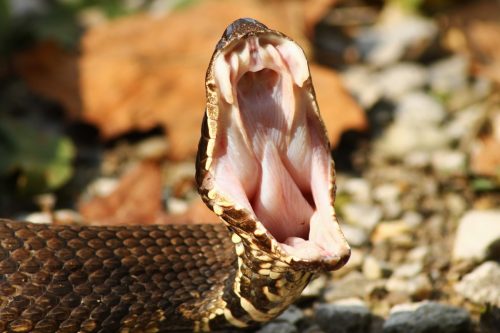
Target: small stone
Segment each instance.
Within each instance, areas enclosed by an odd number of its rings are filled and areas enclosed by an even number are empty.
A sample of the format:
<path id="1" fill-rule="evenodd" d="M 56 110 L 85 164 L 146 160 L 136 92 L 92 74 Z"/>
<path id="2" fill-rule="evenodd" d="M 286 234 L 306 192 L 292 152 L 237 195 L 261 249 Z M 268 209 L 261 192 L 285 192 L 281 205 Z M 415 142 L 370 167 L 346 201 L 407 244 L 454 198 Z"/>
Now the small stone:
<path id="1" fill-rule="evenodd" d="M 258 333 L 298 333 L 298 332 L 297 328 L 293 325 L 287 322 L 272 322 L 267 324 L 257 331 L 255 332 Z"/>
<path id="2" fill-rule="evenodd" d="M 294 325 L 304 318 L 304 314 L 301 309 L 294 305 L 291 305 L 288 309 L 275 319 L 275 321 L 280 321 L 287 322 L 293 325 Z"/>
<path id="3" fill-rule="evenodd" d="M 379 73 L 376 81 L 381 87 L 383 94 L 390 99 L 395 99 L 411 91 L 422 87 L 427 83 L 428 75 L 426 68 L 415 63 L 398 63 L 392 66 L 391 66 Z"/>
<path id="4" fill-rule="evenodd" d="M 422 224 L 423 219 L 422 215 L 417 212 L 411 211 L 407 211 L 402 215 L 402 220 L 412 229 L 414 229 L 418 227 Z"/>
<path id="5" fill-rule="evenodd" d="M 389 126 L 380 139 L 376 143 L 375 148 L 382 156 L 396 158 L 405 159 L 408 154 L 418 151 L 430 152 L 448 146 L 449 138 L 442 134 L 442 130 L 432 125 L 421 127 L 409 123 L 395 122 Z"/>
<path id="6" fill-rule="evenodd" d="M 415 262 L 419 262 L 423 264 L 426 260 L 430 253 L 430 250 L 428 246 L 423 245 L 414 248 L 408 252 L 407 256 L 407 260 L 411 262 L 411 261 Z"/>
<path id="7" fill-rule="evenodd" d="M 364 333 L 369 331 L 372 316 L 370 311 L 366 306 L 360 305 L 323 304 L 321 304 L 316 308 L 315 315 L 317 324 L 327 333 Z"/>
<path id="8" fill-rule="evenodd" d="M 392 184 L 383 184 L 374 188 L 374 199 L 380 202 L 389 202 L 398 200 L 399 196 L 400 196 L 401 192 L 400 188 L 396 185 Z"/>
<path id="9" fill-rule="evenodd" d="M 313 325 L 303 330 L 302 333 L 325 333 L 317 324 L 313 324 Z"/>
<path id="10" fill-rule="evenodd" d="M 471 321 L 468 312 L 463 309 L 440 304 L 432 302 L 418 304 L 416 310 L 409 308 L 395 307 L 386 321 L 383 326 L 383 333 L 426 333 L 430 332 L 435 333 L 467 333 L 471 332 Z"/>
<path id="11" fill-rule="evenodd" d="M 435 92 L 441 94 L 452 93 L 462 88 L 467 85 L 467 80 L 469 67 L 469 63 L 465 56 L 455 55 L 455 56 L 445 59 L 436 62 L 429 67 L 429 78 L 431 89 Z"/>
<path id="12" fill-rule="evenodd" d="M 422 92 L 412 92 L 402 97 L 396 110 L 396 121 L 405 123 L 420 128 L 430 125 L 437 125 L 447 116 L 442 105 L 433 97 Z"/>
<path id="13" fill-rule="evenodd" d="M 500 210 L 473 210 L 466 213 L 459 222 L 454 245 L 452 256 L 454 260 L 473 260 L 482 261 L 489 255 L 495 255 L 490 253 L 492 245 L 500 239 Z"/>
<path id="14" fill-rule="evenodd" d="M 465 211 L 467 210 L 468 206 L 468 205 L 464 196 L 458 193 L 447 193 L 445 197 L 445 202 L 446 206 L 452 215 L 457 216 L 462 216 Z"/>
<path id="15" fill-rule="evenodd" d="M 374 243 L 377 243 L 386 240 L 391 239 L 395 237 L 403 235 L 411 231 L 411 229 L 405 221 L 398 220 L 398 221 L 385 222 L 379 223 L 372 234 L 371 239 Z"/>
<path id="16" fill-rule="evenodd" d="M 53 215 L 48 212 L 34 212 L 36 213 L 31 213 L 21 218 L 21 220 L 23 220 L 31 223 L 40 224 L 51 224 L 53 221 L 52 216 Z"/>
<path id="17" fill-rule="evenodd" d="M 418 55 L 424 52 L 432 43 L 436 36 L 438 29 L 435 22 L 415 15 L 409 15 L 396 6 L 387 6 L 381 20 L 374 28 L 365 30 L 357 36 L 356 42 L 361 53 L 368 63 L 377 66 L 383 66 L 388 65 L 406 57 L 411 58 L 418 58 Z"/>
<path id="18" fill-rule="evenodd" d="M 342 224 L 342 231 L 346 239 L 351 246 L 355 247 L 359 247 L 365 245 L 368 241 L 369 238 L 367 232 L 361 228 L 354 226 L 346 224 Z"/>
<path id="19" fill-rule="evenodd" d="M 159 159 L 163 157 L 167 154 L 168 150 L 168 142 L 163 135 L 162 137 L 155 137 L 149 138 L 143 141 L 136 145 L 136 152 L 137 156 L 141 159 Z"/>
<path id="20" fill-rule="evenodd" d="M 425 274 L 421 274 L 415 277 L 407 279 L 401 277 L 393 276 L 389 278 L 386 284 L 386 289 L 392 293 L 396 293 L 405 294 L 414 298 L 423 299 L 427 298 L 430 294 L 432 290 L 432 285 L 430 280 Z"/>
<path id="21" fill-rule="evenodd" d="M 490 304 L 500 308 L 500 266 L 497 262 L 489 261 L 482 264 L 470 273 L 464 276 L 460 282 L 456 284 L 455 289 L 459 294 L 475 303 L 485 305 Z"/>
<path id="22" fill-rule="evenodd" d="M 413 262 L 415 263 L 410 263 L 399 265 L 395 270 L 393 274 L 393 276 L 397 277 L 406 278 L 410 278 L 415 276 L 421 273 L 423 268 L 422 264 L 418 262 Z"/>
<path id="23" fill-rule="evenodd" d="M 485 104 L 474 104 L 454 114 L 454 116 L 448 123 L 444 125 L 444 131 L 449 138 L 455 140 L 459 140 L 471 132 L 485 114 L 486 106 Z"/>
<path id="24" fill-rule="evenodd" d="M 399 200 L 395 200 L 393 201 L 388 201 L 384 202 L 382 206 L 383 210 L 383 214 L 386 219 L 394 219 L 398 218 L 401 214 L 403 209 L 400 201 Z"/>
<path id="25" fill-rule="evenodd" d="M 366 66 L 351 66 L 346 71 L 342 73 L 342 80 L 348 90 L 355 96 L 357 100 L 364 109 L 370 109 L 382 96 L 381 87 L 377 83 L 371 69 Z"/>
<path id="26" fill-rule="evenodd" d="M 88 187 L 88 194 L 92 197 L 104 197 L 109 195 L 115 190 L 119 183 L 119 180 L 115 178 L 103 177 L 97 179 L 91 183 Z"/>
<path id="27" fill-rule="evenodd" d="M 364 275 L 357 271 L 350 272 L 339 280 L 335 280 L 327 289 L 324 294 L 324 297 L 327 302 L 330 302 L 342 299 L 351 298 L 362 298 L 368 293 L 370 288 L 373 284 L 373 282 L 367 279 Z"/>
<path id="28" fill-rule="evenodd" d="M 380 220 L 382 216 L 382 210 L 378 206 L 366 204 L 358 203 L 348 203 L 343 207 L 344 217 L 348 222 L 364 229 L 370 233 L 376 225 Z"/>
<path id="29" fill-rule="evenodd" d="M 182 200 L 174 197 L 170 197 L 167 201 L 167 209 L 169 213 L 173 215 L 182 214 L 186 212 L 188 210 L 189 206 L 188 202 L 186 200 Z"/>
<path id="30" fill-rule="evenodd" d="M 455 150 L 440 150 L 432 153 L 432 164 L 433 168 L 437 173 L 451 175 L 463 175 L 466 170 L 466 155 L 464 152 Z"/>
<path id="31" fill-rule="evenodd" d="M 342 187 L 342 190 L 348 193 L 352 197 L 354 201 L 359 202 L 365 203 L 371 201 L 371 187 L 369 183 L 365 179 L 361 178 L 351 178 L 346 180 Z"/>
<path id="32" fill-rule="evenodd" d="M 363 263 L 362 270 L 364 276 L 371 280 L 374 280 L 379 279 L 383 277 L 383 272 L 382 267 L 379 262 L 375 257 L 369 255 L 365 259 Z"/>
<path id="33" fill-rule="evenodd" d="M 431 155 L 429 152 L 423 151 L 412 151 L 407 154 L 404 159 L 404 164 L 410 167 L 417 168 L 424 168 L 430 165 L 431 159 Z"/>

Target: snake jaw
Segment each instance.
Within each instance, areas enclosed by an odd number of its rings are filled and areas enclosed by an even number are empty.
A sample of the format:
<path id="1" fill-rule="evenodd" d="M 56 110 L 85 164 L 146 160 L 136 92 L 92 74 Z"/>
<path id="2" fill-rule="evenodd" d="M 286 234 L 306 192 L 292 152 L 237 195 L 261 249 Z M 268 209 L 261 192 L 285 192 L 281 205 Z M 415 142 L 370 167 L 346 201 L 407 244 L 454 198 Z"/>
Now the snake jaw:
<path id="1" fill-rule="evenodd" d="M 198 159 L 201 171 L 197 177 L 205 202 L 235 230 L 244 230 L 252 235 L 251 242 L 258 245 L 263 251 L 278 253 L 282 260 L 301 269 L 330 270 L 339 268 L 349 259 L 350 249 L 337 222 L 333 206 L 334 192 L 334 173 L 325 128 L 319 115 L 306 58 L 301 48 L 286 36 L 268 29 L 256 21 L 245 19 L 234 22 L 225 32 L 207 72 L 207 115 L 205 123 L 205 137 L 200 142 L 199 152 L 206 150 Z M 241 233 L 242 238 L 248 238 L 248 234 Z"/>

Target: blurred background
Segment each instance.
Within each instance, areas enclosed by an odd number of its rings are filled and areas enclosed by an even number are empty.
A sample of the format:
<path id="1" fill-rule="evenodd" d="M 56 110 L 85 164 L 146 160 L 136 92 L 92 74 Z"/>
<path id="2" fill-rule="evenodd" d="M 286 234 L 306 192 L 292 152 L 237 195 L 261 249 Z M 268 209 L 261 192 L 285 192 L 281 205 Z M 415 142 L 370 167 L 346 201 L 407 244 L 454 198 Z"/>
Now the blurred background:
<path id="1" fill-rule="evenodd" d="M 308 56 L 320 108 L 328 129 L 338 173 L 336 207 L 354 254 L 346 267 L 333 276 L 320 276 L 308 289 L 299 303 L 259 332 L 500 332 L 500 0 L 391 0 L 302 0 L 122 0 L 1 0 L 0 5 L 0 216 L 44 223 L 143 224 L 218 221 L 197 196 L 194 181 L 194 161 L 205 102 L 204 87 L 205 72 L 215 45 L 227 25 L 239 17 L 252 17 L 296 39 Z"/>

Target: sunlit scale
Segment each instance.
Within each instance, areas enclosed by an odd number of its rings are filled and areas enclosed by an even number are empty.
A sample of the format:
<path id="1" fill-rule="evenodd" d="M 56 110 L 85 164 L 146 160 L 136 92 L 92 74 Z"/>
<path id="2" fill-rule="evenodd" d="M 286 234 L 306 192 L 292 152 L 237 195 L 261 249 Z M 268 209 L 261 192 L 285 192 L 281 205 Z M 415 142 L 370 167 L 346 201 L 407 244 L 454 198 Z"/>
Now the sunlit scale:
<path id="1" fill-rule="evenodd" d="M 264 36 L 246 38 L 229 50 L 221 53 L 215 61 L 215 77 L 220 100 L 219 128 L 226 133 L 218 133 L 213 155 L 212 173 L 216 190 L 254 214 L 256 219 L 262 223 L 288 254 L 300 260 L 328 260 L 338 256 L 345 242 L 333 215 L 333 209 L 330 205 L 329 185 L 331 181 L 330 162 L 328 147 L 321 135 L 323 129 L 317 117 L 312 97 L 304 86 L 309 75 L 308 67 L 303 51 L 294 43 L 285 39 Z"/>

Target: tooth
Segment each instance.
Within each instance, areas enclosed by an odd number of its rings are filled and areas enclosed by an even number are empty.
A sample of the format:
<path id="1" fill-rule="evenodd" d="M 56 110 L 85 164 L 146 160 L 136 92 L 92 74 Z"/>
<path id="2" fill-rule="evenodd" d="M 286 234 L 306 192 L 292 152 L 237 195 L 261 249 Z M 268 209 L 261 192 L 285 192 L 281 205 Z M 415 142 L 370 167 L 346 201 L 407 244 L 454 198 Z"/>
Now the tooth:
<path id="1" fill-rule="evenodd" d="M 240 53 L 239 55 L 239 59 L 241 63 L 241 66 L 243 69 L 247 69 L 249 65 L 250 61 L 250 56 L 249 45 L 247 44 L 246 43 L 243 49 Z"/>
<path id="2" fill-rule="evenodd" d="M 287 64 L 295 83 L 301 88 L 303 84 L 307 79 L 309 75 L 309 71 L 306 59 L 303 50 L 299 46 L 294 43 L 290 41 L 287 41 L 282 44 L 277 46 L 279 52 L 282 56 L 284 60 Z"/>
<path id="3" fill-rule="evenodd" d="M 231 82 L 232 84 L 236 84 L 237 83 L 236 81 L 238 77 L 239 72 L 239 58 L 238 54 L 234 53 L 231 55 L 230 62 Z"/>
<path id="4" fill-rule="evenodd" d="M 215 74 L 216 79 L 222 95 L 226 101 L 230 104 L 234 103 L 232 91 L 232 86 L 230 78 L 230 71 L 229 66 L 225 60 L 224 55 L 220 54 L 215 62 L 214 68 Z"/>
<path id="5" fill-rule="evenodd" d="M 264 52 L 266 56 L 270 56 L 270 61 L 265 65 L 276 65 L 274 66 L 278 67 L 273 69 L 279 70 L 283 69 L 285 66 L 282 59 L 280 54 L 273 45 L 268 44 L 264 47 L 266 52 Z"/>

